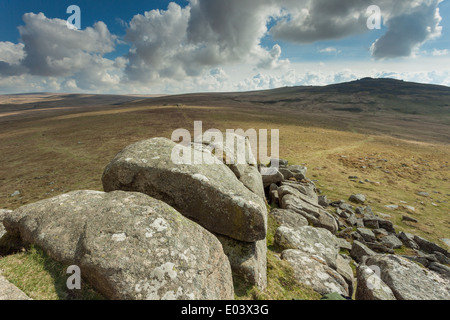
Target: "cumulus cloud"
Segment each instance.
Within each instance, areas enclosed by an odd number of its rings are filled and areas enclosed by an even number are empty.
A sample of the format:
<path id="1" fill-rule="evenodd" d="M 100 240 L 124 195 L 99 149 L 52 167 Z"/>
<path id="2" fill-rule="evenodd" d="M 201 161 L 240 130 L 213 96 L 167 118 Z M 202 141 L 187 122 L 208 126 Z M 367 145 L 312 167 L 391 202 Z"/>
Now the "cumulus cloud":
<path id="1" fill-rule="evenodd" d="M 113 70 L 113 62 L 103 57 L 106 53 L 114 51 L 116 37 L 110 33 L 106 25 L 102 22 L 97 22 L 93 27 L 89 27 L 83 30 L 76 30 L 67 28 L 66 20 L 48 18 L 42 13 L 37 14 L 28 13 L 23 16 L 24 25 L 18 27 L 22 41 L 15 45 L 8 42 L 0 42 L 0 75 L 9 76 L 25 74 L 50 78 L 56 78 L 73 77 L 79 88 L 88 90 L 111 85 L 113 76 L 109 73 Z"/>
<path id="2" fill-rule="evenodd" d="M 411 7 L 405 8 L 385 21 L 385 25 L 388 27 L 388 31 L 372 45 L 371 51 L 373 56 L 378 59 L 386 58 L 405 57 L 411 56 L 423 43 L 431 39 L 437 38 L 441 35 L 442 27 L 439 26 L 441 19 L 439 12 L 438 5 L 443 0 L 429 0 L 425 1 L 417 1 L 413 2 Z"/>
<path id="3" fill-rule="evenodd" d="M 127 57 L 129 61 L 125 73 L 130 81 L 157 81 L 165 78 L 180 79 L 199 76 L 206 69 L 228 64 L 245 62 L 254 63 L 261 68 L 275 68 L 287 64 L 288 60 L 280 60 L 281 54 L 281 48 L 278 44 L 269 50 L 260 46 L 261 39 L 267 32 L 267 24 L 270 17 L 275 11 L 275 6 L 268 6 L 263 10 L 255 9 L 255 1 L 230 0 L 225 2 L 220 0 L 192 0 L 189 5 L 184 8 L 175 3 L 170 3 L 167 10 L 153 10 L 141 15 L 134 16 L 128 27 L 125 40 L 133 46 Z"/>
<path id="4" fill-rule="evenodd" d="M 107 26 L 101 21 L 83 30 L 68 30 L 65 20 L 48 18 L 43 14 L 26 13 L 23 17 L 24 25 L 19 27 L 20 43 L 0 42 L 0 76 L 15 82 L 24 81 L 32 87 L 40 88 L 37 82 L 42 81 L 42 88 L 57 88 L 61 90 L 105 91 L 130 90 L 173 92 L 179 91 L 268 88 L 299 83 L 320 84 L 329 81 L 353 79 L 354 75 L 334 73 L 333 77 L 325 79 L 314 72 L 304 72 L 302 77 L 289 71 L 292 63 L 283 57 L 282 46 L 284 42 L 306 44 L 326 40 L 334 40 L 369 32 L 367 27 L 368 7 L 375 4 L 381 8 L 385 33 L 371 47 L 370 53 L 377 60 L 414 55 L 422 44 L 441 35 L 439 5 L 443 0 L 352 0 L 189 0 L 184 7 L 172 2 L 163 10 L 153 10 L 134 16 L 130 22 L 121 22 L 127 33 L 122 40 L 110 33 Z M 229 84 L 234 80 L 227 67 L 243 65 L 249 67 L 249 72 L 255 76 L 239 80 L 235 86 Z M 113 52 L 118 43 L 130 45 L 129 53 L 114 59 L 106 59 L 106 54 Z M 334 47 L 318 46 L 317 52 L 324 54 L 337 54 L 342 52 Z M 439 56 L 449 52 L 436 50 L 430 55 Z"/>

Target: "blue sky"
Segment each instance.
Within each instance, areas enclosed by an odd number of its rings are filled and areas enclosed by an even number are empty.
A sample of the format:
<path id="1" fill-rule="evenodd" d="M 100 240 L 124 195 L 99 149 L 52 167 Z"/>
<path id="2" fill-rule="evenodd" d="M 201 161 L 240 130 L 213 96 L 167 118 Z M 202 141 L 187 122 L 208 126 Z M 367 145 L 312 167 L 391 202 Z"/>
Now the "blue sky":
<path id="1" fill-rule="evenodd" d="M 450 85 L 450 0 L 399 0 L 395 2 L 384 0 L 365 0 L 346 2 L 335 0 L 255 0 L 127 1 L 0 0 L 0 93 L 39 91 L 69 92 L 140 93 L 177 93 L 197 91 L 225 91 L 266 89 L 280 86 L 303 85 L 323 85 L 366 77 L 393 77 L 412 81 Z M 374 3 L 381 8 L 384 22 L 380 30 L 368 30 L 366 8 Z M 70 30 L 63 25 L 69 15 L 65 12 L 69 5 L 78 5 L 81 9 L 81 30 Z"/>

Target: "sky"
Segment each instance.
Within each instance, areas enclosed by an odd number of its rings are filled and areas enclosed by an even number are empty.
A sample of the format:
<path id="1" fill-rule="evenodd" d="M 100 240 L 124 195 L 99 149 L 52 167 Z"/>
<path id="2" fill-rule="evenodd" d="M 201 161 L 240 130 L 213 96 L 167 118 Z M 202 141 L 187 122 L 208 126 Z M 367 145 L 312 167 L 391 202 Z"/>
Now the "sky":
<path id="1" fill-rule="evenodd" d="M 124 94 L 171 94 L 193 92 L 247 91 L 299 85 L 325 85 L 355 80 L 365 77 L 391 78 L 450 86 L 450 0 L 184 0 L 180 1 L 106 0 L 0 0 L 0 93 L 57 92 Z M 75 11 L 66 12 L 70 5 L 76 5 L 81 10 L 78 17 Z M 80 30 L 68 24 L 67 20 L 74 24 L 80 23 Z M 375 25 L 380 21 L 379 28 L 368 28 Z M 374 7 L 380 9 L 379 19 Z"/>

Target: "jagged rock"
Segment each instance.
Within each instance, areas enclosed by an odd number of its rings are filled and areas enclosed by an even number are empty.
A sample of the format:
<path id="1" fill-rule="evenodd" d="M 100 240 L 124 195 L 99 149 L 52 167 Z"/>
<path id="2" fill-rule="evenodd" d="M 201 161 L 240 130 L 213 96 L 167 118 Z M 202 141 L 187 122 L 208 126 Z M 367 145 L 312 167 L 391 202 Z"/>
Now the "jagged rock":
<path id="1" fill-rule="evenodd" d="M 418 220 L 412 217 L 403 215 L 402 217 L 402 221 L 417 223 L 418 221 Z"/>
<path id="2" fill-rule="evenodd" d="M 362 237 L 366 242 L 376 242 L 376 238 L 374 233 L 369 229 L 362 228 L 358 228 L 357 231 Z"/>
<path id="3" fill-rule="evenodd" d="M 289 228 L 296 229 L 306 226 L 308 226 L 308 220 L 299 214 L 295 212 L 290 210 L 280 209 L 272 209 L 269 214 L 274 217 L 275 221 L 281 226 L 284 226 Z"/>
<path id="4" fill-rule="evenodd" d="M 368 258 L 366 262 L 366 266 L 377 266 L 381 273 L 381 279 L 392 291 L 397 300 L 450 300 L 450 281 L 436 273 L 422 268 L 418 265 L 404 258 L 394 255 L 376 255 Z"/>
<path id="5" fill-rule="evenodd" d="M 450 279 L 450 267 L 448 267 L 442 264 L 435 262 L 431 262 L 428 266 L 429 269 L 434 271 L 439 274 L 449 279 Z"/>
<path id="6" fill-rule="evenodd" d="M 391 289 L 381 280 L 380 276 L 376 274 L 374 270 L 363 264 L 361 264 L 357 269 L 357 281 L 356 300 L 396 300 L 396 299 Z"/>
<path id="7" fill-rule="evenodd" d="M 450 258 L 449 258 L 440 252 L 437 252 L 437 251 L 433 253 L 438 261 L 439 261 L 439 263 L 446 265 L 450 265 Z"/>
<path id="8" fill-rule="evenodd" d="M 401 248 L 403 245 L 402 241 L 401 241 L 394 235 L 390 235 L 380 238 L 380 242 L 390 248 L 395 249 Z"/>
<path id="9" fill-rule="evenodd" d="M 351 250 L 352 248 L 352 244 L 344 239 L 338 238 L 337 239 L 338 243 L 340 248 L 342 249 Z"/>
<path id="10" fill-rule="evenodd" d="M 369 242 L 365 243 L 365 245 L 372 250 L 378 253 L 385 253 L 394 254 L 395 252 L 394 250 L 386 245 L 381 243 L 372 242 Z"/>
<path id="11" fill-rule="evenodd" d="M 352 226 L 356 226 L 358 224 L 358 220 L 354 214 L 351 215 L 347 218 L 347 222 Z"/>
<path id="12" fill-rule="evenodd" d="M 282 226 L 277 229 L 275 236 L 275 242 L 282 250 L 291 249 L 297 249 L 309 255 L 315 255 L 320 257 L 326 261 L 327 265 L 334 269 L 336 268 L 336 261 L 339 250 L 339 245 L 336 237 L 327 230 L 320 228 L 316 228 L 307 226 L 295 229 Z"/>
<path id="13" fill-rule="evenodd" d="M 359 228 L 363 229 L 365 228 L 364 223 L 362 218 L 358 218 L 357 220 L 356 218 L 356 227 Z"/>
<path id="14" fill-rule="evenodd" d="M 299 181 L 304 180 L 306 180 L 307 169 L 308 168 L 303 166 L 297 165 L 289 165 L 291 166 L 286 166 L 287 171 L 288 170 L 294 174 L 294 178 Z"/>
<path id="15" fill-rule="evenodd" d="M 450 253 L 448 251 L 436 244 L 420 237 L 416 235 L 414 235 L 414 240 L 420 248 L 424 252 L 432 254 L 434 252 L 439 252 L 443 254 L 447 257 L 450 257 Z"/>
<path id="16" fill-rule="evenodd" d="M 0 239 L 6 234 L 6 230 L 3 225 L 3 220 L 7 213 L 11 213 L 13 211 L 8 210 L 0 209 Z"/>
<path id="17" fill-rule="evenodd" d="M 380 228 L 378 220 L 378 218 L 371 216 L 365 216 L 363 219 L 363 223 L 365 227 L 373 229 L 378 229 Z"/>
<path id="18" fill-rule="evenodd" d="M 283 174 L 285 180 L 288 180 L 295 177 L 294 173 L 287 169 L 282 167 L 280 167 L 279 170 L 280 173 Z"/>
<path id="19" fill-rule="evenodd" d="M 234 293 L 230 264 L 217 238 L 206 230 L 183 216 L 170 206 L 144 194 L 118 191 L 109 193 L 93 191 L 76 191 L 22 207 L 5 216 L 4 225 L 10 233 L 20 235 L 24 242 L 41 248 L 52 258 L 66 265 L 76 265 L 80 267 L 83 278 L 108 299 L 142 300 L 177 299 L 233 299 Z"/>
<path id="20" fill-rule="evenodd" d="M 280 204 L 278 191 L 277 190 L 273 190 L 271 191 L 270 192 L 270 201 L 272 205 L 274 205 L 278 206 Z"/>
<path id="21" fill-rule="evenodd" d="M 33 300 L 27 296 L 24 292 L 15 286 L 0 274 L 0 301 L 4 301 L 7 300 L 11 301 L 28 300 Z"/>
<path id="22" fill-rule="evenodd" d="M 385 230 L 391 233 L 396 233 L 395 229 L 392 222 L 388 220 L 383 220 L 385 219 L 378 218 L 378 223 L 380 228 Z"/>
<path id="23" fill-rule="evenodd" d="M 417 250 L 419 249 L 419 246 L 415 243 L 414 239 L 414 235 L 404 232 L 400 232 L 399 234 L 399 238 L 403 243 L 406 247 Z"/>
<path id="24" fill-rule="evenodd" d="M 291 266 L 293 267 L 296 280 L 313 288 L 317 292 L 323 295 L 335 292 L 345 296 L 349 296 L 348 286 L 344 278 L 338 273 L 327 265 L 325 261 L 320 257 L 315 255 L 311 255 L 299 250 L 284 250 L 281 255 L 282 259 L 288 261 Z"/>
<path id="25" fill-rule="evenodd" d="M 274 168 L 269 168 L 261 167 L 261 171 L 263 182 L 263 184 L 264 188 L 268 187 L 272 184 L 278 184 L 285 180 L 284 176 L 278 169 Z"/>
<path id="26" fill-rule="evenodd" d="M 336 262 L 336 271 L 343 277 L 346 282 L 348 286 L 349 296 L 353 295 L 354 288 L 354 284 L 355 280 L 353 275 L 353 271 L 348 260 L 344 258 L 340 255 L 338 255 Z"/>
<path id="27" fill-rule="evenodd" d="M 294 195 L 304 201 L 319 208 L 323 209 L 318 203 L 318 197 L 314 183 L 302 183 L 287 181 L 282 182 L 279 192 L 281 197 L 286 194 L 290 194 Z"/>
<path id="28" fill-rule="evenodd" d="M 238 278 L 242 281 L 250 285 L 255 285 L 262 291 L 266 289 L 267 285 L 267 244 L 265 240 L 261 240 L 253 243 L 243 242 L 215 234 L 223 246 L 224 253 L 228 256 L 233 274 L 233 278 Z"/>
<path id="29" fill-rule="evenodd" d="M 364 257 L 367 256 L 371 256 L 376 255 L 376 253 L 362 243 L 358 241 L 354 240 L 350 254 L 353 259 L 359 263 L 361 263 L 362 262 Z"/>
<path id="30" fill-rule="evenodd" d="M 320 205 L 325 208 L 329 207 L 328 199 L 326 195 L 322 195 L 318 197 L 318 201 L 319 205 Z"/>
<path id="31" fill-rule="evenodd" d="M 338 231 L 338 226 L 336 221 L 333 216 L 332 216 L 321 207 L 317 204 L 313 204 L 302 200 L 299 194 L 301 194 L 299 191 L 289 186 L 284 185 L 278 189 L 280 198 L 281 208 L 291 210 L 301 215 L 307 219 L 309 223 L 310 223 L 317 227 L 326 229 L 334 234 Z"/>
<path id="32" fill-rule="evenodd" d="M 426 267 L 428 266 L 430 262 L 429 261 L 426 257 L 415 256 L 401 255 L 401 257 L 405 258 L 412 261 L 422 264 L 425 268 Z"/>
<path id="33" fill-rule="evenodd" d="M 169 204 L 185 216 L 190 218 L 209 230 L 241 241 L 253 242 L 265 239 L 267 227 L 267 210 L 264 200 L 249 190 L 239 181 L 231 170 L 214 156 L 204 150 L 200 151 L 196 148 L 177 145 L 168 139 L 156 138 L 139 142 L 127 147 L 117 155 L 105 169 L 102 180 L 106 192 L 117 190 L 141 192 Z M 172 153 L 176 153 L 181 151 L 186 155 L 191 154 L 194 159 L 203 159 L 204 163 L 212 163 L 207 165 L 195 164 L 191 165 L 175 164 L 172 160 Z"/>
<path id="34" fill-rule="evenodd" d="M 366 197 L 364 195 L 360 194 L 354 194 L 350 196 L 349 201 L 353 202 L 354 203 L 360 204 L 364 204 L 366 200 Z"/>
<path id="35" fill-rule="evenodd" d="M 386 230 L 382 229 L 375 229 L 373 230 L 372 230 L 376 236 L 388 236 L 389 234 Z"/>

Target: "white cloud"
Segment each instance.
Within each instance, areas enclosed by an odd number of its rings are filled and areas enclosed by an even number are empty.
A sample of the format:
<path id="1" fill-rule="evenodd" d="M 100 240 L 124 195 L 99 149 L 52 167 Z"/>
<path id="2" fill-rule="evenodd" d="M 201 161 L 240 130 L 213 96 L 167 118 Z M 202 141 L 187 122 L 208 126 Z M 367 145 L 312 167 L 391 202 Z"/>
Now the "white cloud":
<path id="1" fill-rule="evenodd" d="M 170 2 L 166 10 L 154 10 L 135 15 L 129 23 L 121 22 L 127 33 L 123 40 L 110 33 L 103 21 L 83 30 L 68 30 L 65 20 L 48 18 L 43 14 L 26 13 L 23 17 L 24 25 L 19 27 L 20 43 L 0 42 L 0 91 L 11 90 L 8 81 L 17 84 L 22 83 L 26 91 L 51 90 L 116 92 L 169 93 L 193 91 L 224 91 L 273 88 L 278 86 L 302 84 L 315 85 L 351 80 L 363 75 L 376 75 L 362 68 L 355 70 L 353 62 L 347 64 L 352 68 L 344 68 L 346 61 L 337 63 L 339 70 L 328 70 L 329 65 L 311 67 L 311 63 L 302 65 L 303 69 L 283 57 L 282 46 L 276 43 L 267 49 L 262 44 L 264 38 L 270 36 L 275 40 L 304 44 L 330 39 L 334 40 L 368 32 L 366 21 L 368 17 L 366 8 L 374 4 L 372 0 L 345 1 L 336 0 L 189 0 L 185 7 Z M 414 55 L 422 44 L 441 35 L 439 4 L 442 0 L 378 0 L 376 4 L 382 9 L 385 32 L 372 46 L 371 53 L 378 61 L 377 67 L 386 66 L 383 59 Z M 431 75 L 428 71 L 418 71 L 415 64 L 406 73 L 396 72 L 392 74 L 447 82 L 446 76 Z M 113 52 L 117 43 L 127 43 L 132 47 L 126 55 L 112 59 L 105 58 L 106 54 Z M 317 48 L 319 54 L 337 55 L 342 52 L 334 46 Z M 433 50 L 431 55 L 437 58 L 447 56 L 449 52 L 445 50 Z"/>
<path id="2" fill-rule="evenodd" d="M 450 52 L 448 49 L 438 50 L 439 49 L 434 49 L 432 53 L 433 56 L 444 56 L 449 54 Z"/>

